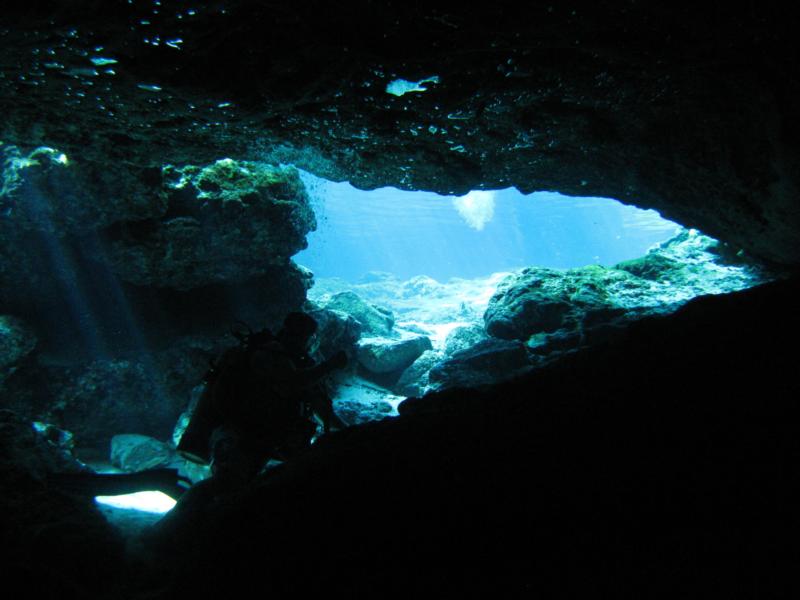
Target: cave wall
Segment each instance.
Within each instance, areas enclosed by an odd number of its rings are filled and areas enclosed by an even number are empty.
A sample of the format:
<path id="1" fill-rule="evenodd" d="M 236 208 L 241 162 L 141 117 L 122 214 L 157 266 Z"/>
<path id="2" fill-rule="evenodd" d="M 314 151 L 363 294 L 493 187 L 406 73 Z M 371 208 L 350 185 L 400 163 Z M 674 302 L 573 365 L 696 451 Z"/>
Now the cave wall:
<path id="1" fill-rule="evenodd" d="M 232 1 L 191 9 L 178 2 L 122 4 L 84 0 L 77 2 L 10 3 L 0 17 L 5 76 L 0 81 L 1 141 L 29 148 L 43 144 L 80 157 L 82 168 L 95 173 L 112 157 L 125 169 L 212 161 L 225 156 L 290 162 L 333 180 L 347 180 L 364 189 L 386 185 L 461 194 L 470 189 L 515 186 L 524 191 L 557 190 L 567 194 L 607 196 L 661 211 L 664 216 L 745 248 L 762 259 L 795 266 L 800 261 L 798 187 L 797 45 L 792 18 L 777 6 L 751 4 L 738 10 L 717 2 L 689 8 L 615 1 L 585 4 L 569 2 L 485 3 L 467 10 L 445 3 L 351 2 L 326 5 Z M 428 91 L 391 95 L 386 86 L 398 77 L 413 82 L 434 76 L 439 82 L 424 84 Z"/>

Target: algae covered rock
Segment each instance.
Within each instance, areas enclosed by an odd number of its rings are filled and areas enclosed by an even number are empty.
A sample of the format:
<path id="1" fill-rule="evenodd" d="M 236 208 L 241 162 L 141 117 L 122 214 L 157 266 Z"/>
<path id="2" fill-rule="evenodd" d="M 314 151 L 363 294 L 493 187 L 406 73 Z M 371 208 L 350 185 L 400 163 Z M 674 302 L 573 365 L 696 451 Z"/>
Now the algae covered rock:
<path id="1" fill-rule="evenodd" d="M 430 339 L 425 336 L 417 336 L 398 340 L 394 340 L 379 338 L 368 338 L 360 341 L 357 350 L 358 361 L 364 368 L 373 373 L 382 374 L 403 371 L 408 367 L 424 352 L 433 348 Z"/>
<path id="2" fill-rule="evenodd" d="M 333 295 L 325 304 L 325 308 L 340 311 L 350 315 L 360 323 L 364 332 L 373 335 L 386 335 L 390 333 L 394 325 L 395 321 L 393 314 L 388 310 L 366 302 L 353 291 L 344 291 Z"/>
<path id="3" fill-rule="evenodd" d="M 108 259 L 116 273 L 126 281 L 139 285 L 151 285 L 185 290 L 212 283 L 237 282 L 263 274 L 270 265 L 287 265 L 290 257 L 307 246 L 305 235 L 316 228 L 316 222 L 305 189 L 295 168 L 223 159 L 205 167 L 164 167 L 162 192 L 167 208 L 160 218 L 117 223 L 106 231 L 109 241 Z"/>
<path id="4" fill-rule="evenodd" d="M 596 266 L 589 266 L 565 271 L 541 268 L 529 268 L 507 278 L 500 284 L 488 307 L 484 317 L 487 332 L 492 336 L 504 339 L 526 339 L 533 334 L 543 332 L 553 332 L 562 328 L 575 328 L 582 321 L 584 312 L 618 308 L 611 290 L 618 287 L 645 287 L 635 277 L 625 272 Z"/>
<path id="5" fill-rule="evenodd" d="M 720 251 L 718 242 L 693 230 L 682 229 L 671 239 L 652 248 L 644 257 L 620 263 L 614 267 L 590 266 L 560 271 L 552 269 L 529 268 L 508 277 L 499 285 L 484 316 L 487 332 L 497 338 L 526 340 L 532 336 L 540 336 L 529 345 L 539 353 L 545 345 L 542 340 L 547 339 L 554 344 L 547 352 L 558 347 L 572 346 L 576 338 L 580 344 L 603 338 L 628 322 L 649 314 L 664 314 L 672 311 L 685 301 L 702 294 L 719 294 L 742 289 L 767 280 L 770 276 L 762 270 L 750 265 L 735 253 L 732 261 L 730 251 Z"/>

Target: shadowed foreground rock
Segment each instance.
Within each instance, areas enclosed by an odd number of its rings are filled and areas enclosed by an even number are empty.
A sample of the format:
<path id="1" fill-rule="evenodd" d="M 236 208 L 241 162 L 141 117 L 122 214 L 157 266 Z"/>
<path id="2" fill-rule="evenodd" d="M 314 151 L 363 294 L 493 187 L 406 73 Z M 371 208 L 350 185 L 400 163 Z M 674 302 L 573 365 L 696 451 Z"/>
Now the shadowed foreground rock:
<path id="1" fill-rule="evenodd" d="M 799 523 L 796 511 L 800 439 L 796 434 L 798 380 L 793 374 L 794 357 L 779 348 L 794 341 L 800 318 L 793 307 L 800 285 L 795 282 L 772 284 L 741 293 L 695 299 L 671 317 L 644 319 L 612 345 L 577 353 L 523 379 L 477 391 L 452 390 L 405 402 L 399 418 L 347 430 L 323 441 L 248 492 L 230 499 L 202 521 L 164 526 L 160 558 L 171 577 L 151 583 L 163 597 L 213 597 L 243 583 L 255 593 L 342 593 L 346 595 L 401 593 L 555 594 L 563 598 L 587 593 L 620 597 L 676 597 L 689 589 L 701 597 L 784 593 L 798 557 L 783 550 L 793 544 Z"/>

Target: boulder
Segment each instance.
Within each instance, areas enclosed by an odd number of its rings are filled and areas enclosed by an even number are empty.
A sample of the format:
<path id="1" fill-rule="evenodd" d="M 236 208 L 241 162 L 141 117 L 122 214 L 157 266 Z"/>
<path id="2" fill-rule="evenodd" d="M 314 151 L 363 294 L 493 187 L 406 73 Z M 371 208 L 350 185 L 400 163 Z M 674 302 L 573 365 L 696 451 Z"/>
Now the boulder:
<path id="1" fill-rule="evenodd" d="M 467 349 L 457 353 L 447 360 L 436 365 L 429 372 L 429 382 L 438 389 L 457 387 L 478 386 L 496 382 L 516 376 L 530 369 L 532 365 L 524 344 L 518 341 L 487 339 Z"/>
<path id="2" fill-rule="evenodd" d="M 398 340 L 393 340 L 382 338 L 368 338 L 360 341 L 357 348 L 357 357 L 360 364 L 369 371 L 376 374 L 383 374 L 400 372 L 407 368 L 424 352 L 433 348 L 430 339 L 425 336 L 416 336 Z"/>
<path id="3" fill-rule="evenodd" d="M 173 459 L 174 451 L 171 446 L 154 438 L 139 434 L 120 434 L 114 436 L 111 440 L 110 460 L 113 465 L 125 471 L 136 472 L 168 465 Z"/>
<path id="4" fill-rule="evenodd" d="M 367 303 L 362 298 L 352 291 L 345 291 L 333 295 L 325 304 L 325 308 L 340 311 L 350 315 L 361 324 L 363 332 L 373 335 L 386 335 L 390 333 L 394 325 L 395 320 L 393 314 L 387 309 Z"/>

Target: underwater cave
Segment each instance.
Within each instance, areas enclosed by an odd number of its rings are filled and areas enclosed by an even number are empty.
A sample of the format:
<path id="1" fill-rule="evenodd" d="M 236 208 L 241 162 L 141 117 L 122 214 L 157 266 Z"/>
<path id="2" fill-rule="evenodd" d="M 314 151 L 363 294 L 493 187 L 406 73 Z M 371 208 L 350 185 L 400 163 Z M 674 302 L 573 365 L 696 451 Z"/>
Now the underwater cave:
<path id="1" fill-rule="evenodd" d="M 252 594 L 453 594 L 647 597 L 794 596 L 798 426 L 796 361 L 800 196 L 798 45 L 793 20 L 773 6 L 679 8 L 617 1 L 598 5 L 496 2 L 471 9 L 359 1 L 326 5 L 230 0 L 212 4 L 159 1 L 8 3 L 0 17 L 0 169 L 0 529 L 5 590 L 23 588 L 39 598 L 191 598 Z M 282 439 L 256 451 L 258 435 Z M 224 413 L 218 400 L 252 411 Z"/>

